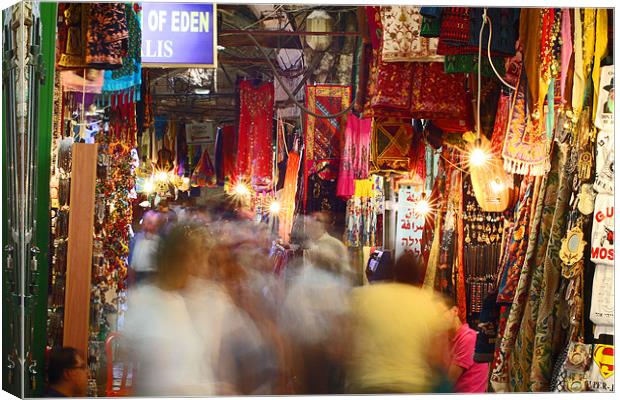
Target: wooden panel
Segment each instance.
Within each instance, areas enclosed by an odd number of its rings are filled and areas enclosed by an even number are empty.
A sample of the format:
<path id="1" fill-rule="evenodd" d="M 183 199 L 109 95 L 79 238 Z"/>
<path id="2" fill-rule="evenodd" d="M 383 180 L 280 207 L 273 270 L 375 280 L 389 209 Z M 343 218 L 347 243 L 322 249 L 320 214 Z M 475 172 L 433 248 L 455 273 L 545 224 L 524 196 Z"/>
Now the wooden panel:
<path id="1" fill-rule="evenodd" d="M 87 355 L 89 321 L 92 253 L 94 226 L 95 190 L 96 180 L 97 144 L 91 144 L 75 143 L 72 149 L 72 164 L 67 262 L 65 297 L 63 345 L 73 347 Z"/>

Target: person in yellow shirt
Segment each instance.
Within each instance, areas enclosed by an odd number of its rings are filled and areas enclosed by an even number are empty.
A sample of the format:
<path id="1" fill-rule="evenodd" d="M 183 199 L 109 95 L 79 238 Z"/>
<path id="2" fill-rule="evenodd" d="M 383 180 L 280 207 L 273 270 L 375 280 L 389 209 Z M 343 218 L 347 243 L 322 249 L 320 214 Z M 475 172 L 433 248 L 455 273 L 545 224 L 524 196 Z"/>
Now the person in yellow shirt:
<path id="1" fill-rule="evenodd" d="M 445 382 L 450 361 L 450 344 L 448 332 L 451 327 L 447 317 L 448 309 L 443 299 L 431 291 L 410 284 L 398 283 L 379 283 L 354 289 L 351 298 L 351 347 L 347 365 L 347 392 L 352 394 L 413 393 L 425 393 L 436 392 L 438 387 Z"/>

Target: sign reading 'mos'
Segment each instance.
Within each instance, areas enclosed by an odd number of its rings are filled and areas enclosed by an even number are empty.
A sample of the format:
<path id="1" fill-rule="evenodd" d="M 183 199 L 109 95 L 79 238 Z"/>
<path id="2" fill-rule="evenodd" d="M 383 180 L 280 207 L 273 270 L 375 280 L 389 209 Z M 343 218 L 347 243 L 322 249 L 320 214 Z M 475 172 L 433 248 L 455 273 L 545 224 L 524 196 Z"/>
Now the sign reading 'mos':
<path id="1" fill-rule="evenodd" d="M 141 53 L 143 66 L 176 67 L 215 67 L 217 60 L 216 44 L 217 39 L 216 6 L 212 3 L 165 3 L 143 2 L 141 15 L 142 41 L 142 49 Z"/>

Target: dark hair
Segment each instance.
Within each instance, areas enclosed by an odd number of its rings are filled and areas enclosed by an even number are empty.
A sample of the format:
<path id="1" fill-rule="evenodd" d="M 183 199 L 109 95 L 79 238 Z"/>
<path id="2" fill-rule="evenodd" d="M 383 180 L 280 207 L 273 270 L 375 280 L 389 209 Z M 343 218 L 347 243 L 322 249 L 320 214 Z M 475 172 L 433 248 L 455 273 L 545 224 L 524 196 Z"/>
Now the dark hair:
<path id="1" fill-rule="evenodd" d="M 421 258 L 409 253 L 405 253 L 398 258 L 395 263 L 393 272 L 395 281 L 401 283 L 409 284 L 417 286 L 422 286 L 424 283 L 426 269 Z"/>
<path id="2" fill-rule="evenodd" d="M 49 384 L 54 384 L 59 382 L 63 377 L 65 370 L 75 368 L 77 365 L 77 357 L 79 353 L 75 348 L 69 347 L 64 347 L 62 348 L 58 348 L 52 349 L 49 355 L 48 370 L 48 380 Z"/>
<path id="3" fill-rule="evenodd" d="M 448 308 L 449 309 L 451 309 L 458 306 L 456 300 L 453 295 L 451 295 L 443 294 L 442 297 L 445 304 Z"/>

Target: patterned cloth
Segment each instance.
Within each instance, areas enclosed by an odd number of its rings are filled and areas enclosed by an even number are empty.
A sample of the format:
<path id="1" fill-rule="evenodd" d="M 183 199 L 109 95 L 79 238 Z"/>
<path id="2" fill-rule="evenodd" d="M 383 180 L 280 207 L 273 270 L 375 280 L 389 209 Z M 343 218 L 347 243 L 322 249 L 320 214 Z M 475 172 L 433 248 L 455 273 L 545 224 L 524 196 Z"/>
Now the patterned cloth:
<path id="1" fill-rule="evenodd" d="M 541 218 L 537 236 L 531 235 L 525 264 L 517 288 L 513 305 L 514 309 L 511 313 L 508 323 L 510 335 L 508 339 L 512 340 L 512 344 L 506 343 L 501 345 L 513 352 L 507 367 L 511 372 L 510 381 L 512 391 L 528 391 L 526 386 L 529 379 L 529 369 L 532 359 L 532 353 L 527 351 L 528 345 L 532 341 L 535 328 L 534 324 L 537 313 L 531 309 L 532 300 L 540 296 L 541 283 L 540 279 L 547 247 L 549 240 L 554 211 L 557 199 L 559 179 L 559 152 L 555 151 L 552 167 L 541 186 L 544 191 L 539 194 L 539 200 L 537 206 L 537 218 Z M 536 245 L 533 250 L 531 245 Z"/>
<path id="2" fill-rule="evenodd" d="M 267 187 L 273 183 L 273 150 L 272 145 L 273 137 L 273 124 L 274 88 L 273 83 L 264 83 L 254 87 L 250 81 L 241 81 L 240 86 L 240 111 L 239 130 L 236 165 L 236 179 L 244 179 L 250 181 L 254 187 Z"/>
<path id="3" fill-rule="evenodd" d="M 371 127 L 372 119 L 363 119 L 357 118 L 354 114 L 350 113 L 347 117 L 346 129 L 344 135 L 344 144 L 342 150 L 342 156 L 340 160 L 340 165 L 338 177 L 337 192 L 338 196 L 347 198 L 353 196 L 355 189 L 354 179 L 366 179 L 368 176 L 368 170 L 370 146 Z"/>
<path id="4" fill-rule="evenodd" d="M 101 68 L 120 68 L 123 61 L 123 56 L 127 50 L 127 41 L 129 34 L 124 3 L 102 3 L 91 3 L 88 21 L 85 61 L 88 64 L 95 65 Z"/>
<path id="5" fill-rule="evenodd" d="M 305 129 L 304 188 L 304 208 L 306 208 L 307 200 L 311 193 L 308 190 L 308 177 L 316 173 L 321 180 L 336 180 L 341 155 L 340 150 L 345 128 L 345 115 L 335 118 L 318 118 L 307 113 L 305 123 Z M 351 87 L 347 86 L 327 85 L 307 85 L 306 90 L 306 106 L 309 110 L 322 115 L 332 115 L 343 111 L 350 105 L 351 97 Z M 332 194 L 336 193 L 335 189 Z"/>
<path id="6" fill-rule="evenodd" d="M 370 40 L 372 45 L 372 49 L 380 49 L 382 45 L 383 28 L 380 9 L 382 8 L 378 6 L 365 6 L 367 18 Z"/>
<path id="7" fill-rule="evenodd" d="M 215 165 L 218 184 L 223 185 L 226 180 L 231 178 L 234 176 L 235 164 L 235 129 L 234 125 L 225 125 L 217 129 L 217 133 L 215 153 Z"/>
<path id="8" fill-rule="evenodd" d="M 279 235 L 285 243 L 289 243 L 294 220 L 298 179 L 301 158 L 299 152 L 292 151 L 288 153 L 288 158 L 284 185 L 280 199 L 281 209 L 279 217 Z"/>
<path id="9" fill-rule="evenodd" d="M 538 176 L 545 174 L 548 161 L 547 148 L 547 136 L 542 128 L 541 117 L 536 124 L 528 114 L 526 103 L 526 79 L 522 74 L 509 120 L 509 127 L 507 131 L 502 154 L 504 161 L 504 168 L 510 173 Z"/>
<path id="10" fill-rule="evenodd" d="M 497 303 L 512 303 L 514 298 L 515 291 L 525 258 L 530 230 L 531 215 L 531 208 L 534 194 L 534 177 L 527 176 L 522 181 L 520 190 L 521 196 L 515 212 L 515 229 L 511 237 L 507 250 L 506 265 L 502 267 L 503 274 L 500 280 Z"/>
<path id="11" fill-rule="evenodd" d="M 419 7 L 407 6 L 383 6 L 380 10 L 381 20 L 383 28 L 382 57 L 385 62 L 418 61 L 442 61 L 443 57 L 437 55 L 437 49 L 438 39 L 422 37 L 420 34 L 422 23 L 422 17 Z"/>
<path id="12" fill-rule="evenodd" d="M 371 155 L 371 161 L 373 165 L 373 170 L 406 172 L 409 168 L 410 161 L 409 157 L 413 134 L 413 129 L 409 121 L 396 119 L 374 119 L 372 136 Z"/>

